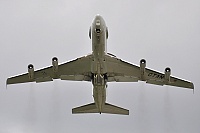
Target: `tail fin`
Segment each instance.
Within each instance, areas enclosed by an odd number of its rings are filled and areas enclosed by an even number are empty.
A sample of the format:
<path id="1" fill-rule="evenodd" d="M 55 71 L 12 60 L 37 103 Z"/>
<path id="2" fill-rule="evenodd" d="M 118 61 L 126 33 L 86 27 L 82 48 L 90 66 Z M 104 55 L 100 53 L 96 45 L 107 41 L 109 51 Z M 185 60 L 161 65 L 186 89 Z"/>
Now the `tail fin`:
<path id="1" fill-rule="evenodd" d="M 99 111 L 96 107 L 95 103 L 90 103 L 92 104 L 89 104 L 78 107 L 72 109 L 72 114 L 81 113 L 105 113 L 114 114 L 129 115 L 129 110 L 119 107 L 117 107 L 117 106 L 106 103 L 105 104 L 103 107 L 103 108 L 102 112 L 99 112 Z"/>

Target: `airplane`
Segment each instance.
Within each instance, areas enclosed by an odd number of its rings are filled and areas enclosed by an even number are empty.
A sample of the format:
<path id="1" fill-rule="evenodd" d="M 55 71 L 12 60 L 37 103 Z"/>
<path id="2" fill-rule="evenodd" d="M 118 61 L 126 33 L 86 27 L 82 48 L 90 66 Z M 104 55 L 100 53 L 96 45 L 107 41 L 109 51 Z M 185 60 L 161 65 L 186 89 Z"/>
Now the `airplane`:
<path id="1" fill-rule="evenodd" d="M 192 82 L 187 81 L 171 76 L 171 70 L 168 66 L 164 71 L 164 73 L 162 73 L 146 68 L 146 60 L 141 58 L 140 63 L 140 67 L 129 63 L 118 58 L 114 54 L 107 53 L 106 49 L 108 36 L 108 29 L 104 20 L 101 15 L 96 15 L 89 30 L 89 37 L 92 43 L 92 53 L 86 56 L 81 57 L 71 61 L 58 65 L 58 58 L 53 56 L 52 61 L 52 66 L 51 66 L 34 71 L 34 66 L 31 64 L 28 65 L 28 72 L 24 74 L 8 78 L 6 82 L 8 86 L 8 84 L 13 84 L 30 82 L 34 82 L 38 83 L 43 82 L 53 81 L 53 79 L 69 80 L 76 81 L 87 81 L 93 83 L 93 98 L 95 102 L 78 107 L 72 108 L 72 114 L 87 113 L 105 113 L 112 114 L 129 115 L 129 110 L 110 104 L 106 102 L 106 93 L 107 83 L 112 82 L 134 82 L 143 81 L 150 84 L 161 85 L 161 86 L 166 85 L 186 88 L 194 90 L 194 86 Z"/>

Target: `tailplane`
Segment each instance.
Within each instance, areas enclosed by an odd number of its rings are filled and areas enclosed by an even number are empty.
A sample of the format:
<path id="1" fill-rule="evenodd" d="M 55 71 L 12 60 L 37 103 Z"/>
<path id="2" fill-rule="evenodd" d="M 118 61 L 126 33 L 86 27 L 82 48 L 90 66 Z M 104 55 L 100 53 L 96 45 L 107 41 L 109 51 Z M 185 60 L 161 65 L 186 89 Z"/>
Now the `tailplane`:
<path id="1" fill-rule="evenodd" d="M 117 114 L 125 115 L 129 115 L 129 110 L 116 106 L 108 103 L 105 103 L 105 105 L 103 109 L 102 113 Z"/>
<path id="2" fill-rule="evenodd" d="M 78 107 L 72 109 L 72 114 L 83 113 L 105 113 L 114 114 L 129 115 L 129 110 L 110 104 L 106 103 L 105 104 L 103 107 L 102 112 L 99 112 L 99 111 L 96 107 L 95 103 L 92 103 Z"/>
<path id="3" fill-rule="evenodd" d="M 92 103 L 78 107 L 72 109 L 72 114 L 81 113 L 99 113 L 98 109 L 96 107 L 95 103 Z"/>

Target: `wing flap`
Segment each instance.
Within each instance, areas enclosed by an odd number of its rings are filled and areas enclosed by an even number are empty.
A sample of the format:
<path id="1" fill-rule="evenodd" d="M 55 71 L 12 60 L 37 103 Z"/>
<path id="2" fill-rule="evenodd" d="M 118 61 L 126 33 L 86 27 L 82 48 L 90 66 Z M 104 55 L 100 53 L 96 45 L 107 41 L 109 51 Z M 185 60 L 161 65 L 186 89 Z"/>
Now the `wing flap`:
<path id="1" fill-rule="evenodd" d="M 164 84 L 164 82 L 159 80 L 147 80 L 146 83 L 150 84 L 159 85 L 163 86 Z"/>
<path id="2" fill-rule="evenodd" d="M 53 81 L 52 77 L 48 76 L 47 77 L 43 77 L 37 78 L 35 79 L 36 83 L 44 82 Z"/>
<path id="3" fill-rule="evenodd" d="M 79 81 L 89 81 L 92 79 L 90 77 L 82 75 L 61 75 L 60 78 L 62 80 L 66 80 Z"/>
<path id="4" fill-rule="evenodd" d="M 138 78 L 137 77 L 129 76 L 116 76 L 112 77 L 108 77 L 108 82 L 113 82 L 111 81 L 120 82 L 138 82 Z"/>

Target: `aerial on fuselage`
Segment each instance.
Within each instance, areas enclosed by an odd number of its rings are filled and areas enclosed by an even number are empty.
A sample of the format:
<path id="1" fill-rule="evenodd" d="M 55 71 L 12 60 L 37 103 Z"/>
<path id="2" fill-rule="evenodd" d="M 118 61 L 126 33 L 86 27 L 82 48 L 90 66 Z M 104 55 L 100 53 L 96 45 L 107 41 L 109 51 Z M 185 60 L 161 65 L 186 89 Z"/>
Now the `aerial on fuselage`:
<path id="1" fill-rule="evenodd" d="M 131 64 L 118 58 L 112 54 L 107 53 L 106 49 L 108 36 L 108 29 L 104 20 L 101 15 L 96 15 L 89 30 L 89 37 L 92 43 L 92 53 L 86 56 L 81 57 L 76 59 L 62 64 L 58 64 L 58 58 L 53 56 L 52 61 L 52 66 L 47 67 L 39 70 L 34 71 L 34 67 L 32 64 L 28 65 L 28 72 L 24 74 L 12 77 L 7 79 L 7 84 L 14 84 L 21 83 L 34 82 L 38 83 L 43 82 L 53 81 L 53 79 L 69 80 L 76 81 L 85 81 L 93 83 L 93 94 L 94 102 L 78 107 L 72 109 L 72 114 L 83 113 L 103 113 L 127 115 L 129 115 L 129 110 L 110 104 L 106 102 L 106 90 L 109 82 L 134 82 L 143 81 L 147 83 L 161 86 L 166 85 L 192 89 L 194 90 L 194 86 L 193 83 L 188 81 L 171 76 L 171 69 L 167 67 L 164 71 L 164 73 L 162 73 L 146 68 L 146 60 L 141 58 L 139 66 Z"/>

